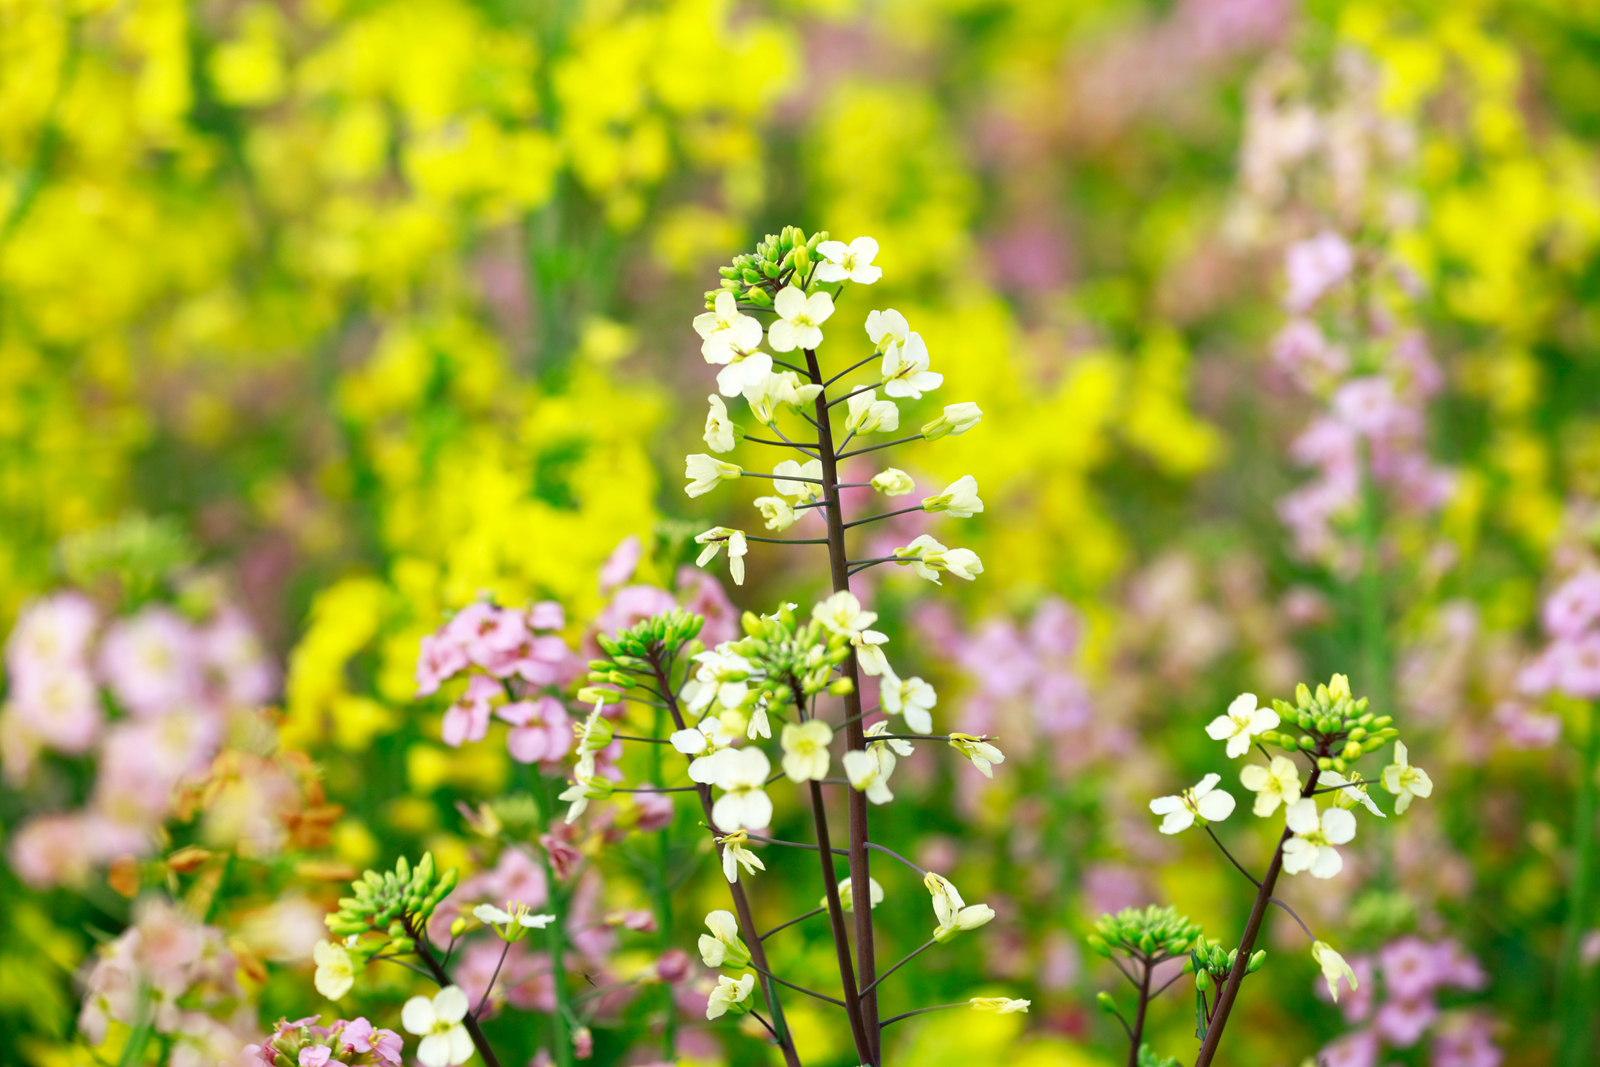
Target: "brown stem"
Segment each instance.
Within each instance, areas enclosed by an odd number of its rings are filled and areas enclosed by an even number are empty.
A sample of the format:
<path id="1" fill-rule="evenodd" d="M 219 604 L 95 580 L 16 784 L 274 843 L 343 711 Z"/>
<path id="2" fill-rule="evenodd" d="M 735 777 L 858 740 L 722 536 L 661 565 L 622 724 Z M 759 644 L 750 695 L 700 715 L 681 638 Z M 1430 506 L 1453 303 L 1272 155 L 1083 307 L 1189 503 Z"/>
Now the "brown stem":
<path id="1" fill-rule="evenodd" d="M 1142 1033 L 1145 1025 L 1147 1009 L 1150 999 L 1150 989 L 1153 967 L 1149 960 L 1142 960 L 1143 977 L 1139 989 L 1138 1004 L 1134 1023 L 1130 1031 L 1130 1050 L 1126 1067 L 1138 1067 L 1138 1055 L 1142 1039 Z"/>
<path id="2" fill-rule="evenodd" d="M 1285 826 L 1268 869 L 1262 880 L 1226 983 L 1219 993 L 1204 1040 L 1195 1063 L 1195 1067 L 1208 1067 L 1214 1059 L 1226 1023 L 1237 996 L 1277 881 L 1281 873 L 1284 846 L 1293 833 Z M 1302 798 L 1313 795 L 1321 771 L 1314 768 L 1302 793 Z"/>
<path id="3" fill-rule="evenodd" d="M 876 978 L 875 946 L 871 914 L 868 808 L 863 792 L 851 788 L 848 792 L 849 832 L 849 863 L 852 891 L 859 987 L 866 990 L 860 1007 L 871 1053 L 862 1062 L 875 1067 L 881 1063 L 878 1044 L 879 1021 L 877 993 L 871 988 Z M 848 559 L 845 549 L 843 516 L 840 503 L 839 482 L 827 395 L 825 388 L 815 399 L 816 417 L 828 537 L 832 587 L 835 592 L 849 591 Z M 866 742 L 860 714 L 861 710 L 859 666 L 853 651 L 843 664 L 843 673 L 852 685 L 846 696 L 846 750 L 865 751 Z M 821 385 L 824 381 L 814 349 L 805 352 L 811 382 Z"/>
<path id="4" fill-rule="evenodd" d="M 741 935 L 750 953 L 752 963 L 763 972 L 771 972 L 743 884 L 734 881 L 730 886 Z M 763 980 L 762 985 L 775 1021 L 780 1025 L 774 1031 L 774 1039 L 783 1053 L 786 1067 L 801 1067 L 801 1062 L 795 1049 L 791 1033 L 782 1023 L 782 1010 L 777 999 L 776 989 L 770 981 Z M 686 725 L 665 668 L 658 653 L 652 652 L 650 660 L 668 711 L 676 728 L 681 731 Z M 710 787 L 702 784 L 697 789 L 706 824 L 714 827 Z M 719 869 L 724 846 L 717 844 Z"/>
<path id="5" fill-rule="evenodd" d="M 833 936 L 844 992 L 845 1006 L 859 1054 L 864 1064 L 875 1063 L 872 1044 L 867 1034 L 847 937 L 837 875 L 834 869 L 829 831 L 821 788 L 817 782 L 811 781 L 810 788 L 815 824 L 820 847 L 819 854 Z"/>
<path id="6" fill-rule="evenodd" d="M 402 920 L 407 934 L 414 942 L 417 954 L 427 967 L 435 982 L 442 988 L 455 984 L 434 954 L 428 941 L 425 925 L 420 928 L 409 915 Z M 475 1013 L 468 1013 L 462 1021 L 486 1067 L 500 1067 L 499 1062 L 480 1027 Z"/>

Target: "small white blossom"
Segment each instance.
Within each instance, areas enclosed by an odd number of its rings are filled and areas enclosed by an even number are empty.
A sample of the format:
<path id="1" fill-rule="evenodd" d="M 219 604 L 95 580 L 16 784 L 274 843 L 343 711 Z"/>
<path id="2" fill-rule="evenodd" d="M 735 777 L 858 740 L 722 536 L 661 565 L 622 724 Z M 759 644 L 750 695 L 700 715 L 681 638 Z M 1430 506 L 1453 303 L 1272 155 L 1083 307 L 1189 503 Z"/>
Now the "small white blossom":
<path id="1" fill-rule="evenodd" d="M 1396 815 L 1403 814 L 1409 806 L 1413 797 L 1426 798 L 1431 795 L 1433 785 L 1426 771 L 1409 765 L 1407 749 L 1403 742 L 1395 741 L 1395 762 L 1384 769 L 1382 779 L 1385 788 L 1397 797 L 1395 808 Z"/>
<path id="2" fill-rule="evenodd" d="M 500 936 L 509 943 L 520 940 L 528 929 L 546 929 L 557 917 L 548 913 L 535 913 L 520 901 L 510 901 L 506 910 L 490 904 L 481 904 L 473 909 L 473 915 L 481 922 L 495 927 Z"/>
<path id="3" fill-rule="evenodd" d="M 865 321 L 865 328 L 878 353 L 905 341 L 911 332 L 908 322 L 901 313 L 893 309 L 870 311 Z"/>
<path id="4" fill-rule="evenodd" d="M 1337 807 L 1324 809 L 1319 820 L 1316 801 L 1308 796 L 1288 806 L 1287 827 L 1296 834 L 1283 846 L 1283 871 L 1292 874 L 1308 871 L 1315 877 L 1325 879 L 1333 877 L 1342 869 L 1342 858 L 1334 846 L 1348 843 L 1356 834 L 1356 821 L 1350 811 Z"/>
<path id="5" fill-rule="evenodd" d="M 797 514 L 787 500 L 778 496 L 763 496 L 755 499 L 754 503 L 765 521 L 765 527 L 769 530 L 782 532 L 797 520 Z"/>
<path id="6" fill-rule="evenodd" d="M 857 597 L 847 591 L 839 591 L 813 606 L 812 617 L 831 633 L 847 637 L 854 642 L 863 635 L 870 632 L 869 627 L 877 620 L 877 613 L 865 610 Z"/>
<path id="7" fill-rule="evenodd" d="M 725 543 L 728 548 L 730 572 L 738 585 L 742 585 L 745 577 L 744 557 L 747 553 L 746 537 L 742 531 L 725 527 L 716 527 L 695 536 L 695 542 L 704 546 L 696 561 L 697 565 L 703 567 L 714 558 Z"/>
<path id="8" fill-rule="evenodd" d="M 356 969 L 349 953 L 343 946 L 320 939 L 314 946 L 313 957 L 316 964 L 314 983 L 317 992 L 331 1001 L 338 1001 L 353 987 Z"/>
<path id="9" fill-rule="evenodd" d="M 948 549 L 928 534 L 915 538 L 910 544 L 894 549 L 892 553 L 902 565 L 911 565 L 918 575 L 937 584 L 942 584 L 938 575 L 941 570 L 967 580 L 972 580 L 983 571 L 982 562 L 975 552 L 962 548 Z"/>
<path id="10" fill-rule="evenodd" d="M 708 396 L 709 408 L 703 438 L 707 445 L 713 452 L 726 453 L 734 447 L 736 440 L 736 429 L 729 417 L 725 403 L 719 395 L 713 394 Z"/>
<path id="11" fill-rule="evenodd" d="M 784 753 L 781 763 L 785 775 L 792 781 L 798 783 L 809 780 L 821 780 L 827 776 L 830 760 L 828 749 L 834 733 L 827 723 L 816 719 L 802 724 L 785 724 L 781 734 L 781 744 Z"/>
<path id="12" fill-rule="evenodd" d="M 746 873 L 753 875 L 757 870 L 766 870 L 764 862 L 754 853 L 745 847 L 749 839 L 746 831 L 741 830 L 734 833 L 716 837 L 716 843 L 722 846 L 722 864 L 725 877 L 730 884 L 738 882 L 738 868 L 742 865 Z"/>
<path id="13" fill-rule="evenodd" d="M 772 377 L 773 360 L 771 356 L 763 352 L 757 351 L 744 354 L 738 354 L 716 375 L 718 389 L 722 396 L 733 397 L 746 392 Z"/>
<path id="14" fill-rule="evenodd" d="M 770 426 L 775 422 L 781 405 L 803 413 L 822 390 L 822 386 L 814 383 L 801 383 L 794 371 L 771 372 L 769 366 L 767 374 L 749 379 L 742 391 L 751 408 L 752 413 L 761 424 Z"/>
<path id="15" fill-rule="evenodd" d="M 927 392 L 939 388 L 943 382 L 943 375 L 929 370 L 930 357 L 924 341 L 918 333 L 912 332 L 900 343 L 885 351 L 882 362 L 881 375 L 886 396 L 917 399 Z"/>
<path id="16" fill-rule="evenodd" d="M 783 496 L 795 498 L 797 503 L 806 503 L 820 499 L 822 495 L 822 470 L 820 460 L 812 459 L 802 464 L 792 460 L 785 460 L 775 465 L 773 483 L 775 491 Z M 803 481 L 793 479 L 808 479 Z"/>
<path id="17" fill-rule="evenodd" d="M 948 744 L 970 760 L 976 769 L 986 777 L 993 778 L 992 765 L 1004 762 L 1005 757 L 997 747 L 972 735 L 961 733 L 948 734 Z"/>
<path id="18" fill-rule="evenodd" d="M 880 689 L 880 700 L 885 710 L 892 714 L 901 714 L 910 732 L 921 734 L 932 734 L 933 726 L 930 712 L 937 702 L 937 693 L 931 685 L 918 676 L 903 681 L 896 677 L 886 677 Z"/>
<path id="19" fill-rule="evenodd" d="M 462 1022 L 469 1008 L 468 997 L 458 986 L 452 985 L 440 989 L 431 1000 L 424 996 L 414 996 L 404 1004 L 401 1017 L 404 1030 L 423 1037 L 416 1051 L 417 1060 L 426 1067 L 449 1067 L 466 1062 L 473 1055 L 474 1049 L 471 1037 Z"/>
<path id="20" fill-rule="evenodd" d="M 816 249 L 827 261 L 817 266 L 816 279 L 827 284 L 847 280 L 861 284 L 872 284 L 881 278 L 882 270 L 871 264 L 879 250 L 876 240 L 868 236 L 861 236 L 853 240 L 848 246 L 837 240 L 820 242 Z"/>
<path id="21" fill-rule="evenodd" d="M 724 791 L 713 806 L 712 820 L 716 827 L 726 833 L 741 829 L 758 830 L 768 825 L 772 817 L 772 802 L 763 789 L 771 768 L 767 755 L 759 747 L 724 749 L 709 757 L 711 784 Z"/>
<path id="22" fill-rule="evenodd" d="M 922 436 L 929 441 L 937 440 L 947 435 L 958 436 L 966 432 L 979 423 L 983 413 L 977 404 L 972 402 L 963 402 L 945 406 L 940 417 L 924 425 L 921 430 Z"/>
<path id="23" fill-rule="evenodd" d="M 846 877 L 837 884 L 841 902 L 841 910 L 848 912 L 853 912 L 853 897 L 852 888 L 853 884 L 851 878 Z M 869 901 L 870 909 L 875 909 L 885 900 L 885 893 L 882 886 L 873 878 L 869 878 Z M 828 906 L 828 899 L 826 895 L 819 900 L 818 907 L 824 908 Z"/>
<path id="24" fill-rule="evenodd" d="M 1271 816 L 1281 805 L 1294 803 L 1299 797 L 1301 786 L 1298 769 L 1292 761 L 1282 756 L 1273 756 L 1268 767 L 1252 763 L 1241 770 L 1240 779 L 1245 788 L 1257 794 L 1253 808 L 1254 815 L 1261 817 Z"/>
<path id="25" fill-rule="evenodd" d="M 698 947 L 705 966 L 714 968 L 723 966 L 740 967 L 748 965 L 750 958 L 749 950 L 739 936 L 737 922 L 733 914 L 725 910 L 714 910 L 705 916 L 705 922 L 711 934 L 699 936 Z"/>
<path id="26" fill-rule="evenodd" d="M 915 488 L 914 480 L 903 471 L 895 468 L 888 468 L 871 478 L 871 484 L 874 489 L 890 497 L 908 494 Z"/>
<path id="27" fill-rule="evenodd" d="M 791 284 L 781 290 L 774 299 L 774 309 L 779 318 L 768 328 L 768 341 L 773 351 L 786 352 L 798 349 L 815 349 L 821 345 L 823 337 L 820 327 L 834 312 L 832 296 L 822 290 L 808 296 Z"/>
<path id="28" fill-rule="evenodd" d="M 1377 817 L 1386 818 L 1385 814 L 1376 804 L 1368 792 L 1368 783 L 1363 781 L 1359 772 L 1353 771 L 1350 779 L 1346 779 L 1335 771 L 1330 770 L 1321 772 L 1319 779 L 1319 786 L 1334 787 L 1337 791 L 1331 794 L 1332 802 L 1343 808 L 1352 809 L 1358 804 Z"/>
<path id="29" fill-rule="evenodd" d="M 722 647 L 697 654 L 694 659 L 698 666 L 693 679 L 695 686 L 692 692 L 686 686 L 684 694 L 689 710 L 698 713 L 709 707 L 715 701 L 725 708 L 736 708 L 742 705 L 748 694 L 748 682 L 753 669 L 749 661 L 735 652 L 723 651 Z"/>
<path id="30" fill-rule="evenodd" d="M 888 734 L 890 728 L 888 721 L 880 720 L 865 730 L 864 734 L 869 743 L 868 750 L 872 751 L 886 746 L 898 756 L 908 756 L 914 754 L 914 749 L 910 742 L 899 738 L 886 738 L 874 742 L 873 738 Z M 892 673 L 885 676 L 891 679 L 895 678 Z"/>
<path id="31" fill-rule="evenodd" d="M 585 811 L 591 799 L 604 799 L 612 795 L 615 785 L 608 779 L 596 776 L 579 775 L 563 792 L 558 795 L 558 799 L 570 802 L 569 810 L 564 822 L 571 824 Z"/>
<path id="32" fill-rule="evenodd" d="M 1337 1003 L 1339 996 L 1339 978 L 1344 978 L 1352 992 L 1358 988 L 1358 981 L 1352 969 L 1342 956 L 1325 942 L 1315 941 L 1312 948 L 1313 959 L 1321 968 L 1332 1000 Z"/>
<path id="33" fill-rule="evenodd" d="M 975 1010 L 993 1012 L 1000 1014 L 1027 1013 L 1031 1004 L 1029 1000 L 1005 998 L 971 998 L 969 1002 Z"/>
<path id="34" fill-rule="evenodd" d="M 740 478 L 743 473 L 742 468 L 735 464 L 720 460 L 706 454 L 693 454 L 686 457 L 685 477 L 690 479 L 690 484 L 685 487 L 686 494 L 692 498 L 706 494 L 718 485 L 720 481 Z"/>
<path id="35" fill-rule="evenodd" d="M 895 432 L 899 426 L 899 409 L 892 400 L 877 400 L 875 389 L 868 389 L 850 396 L 847 402 L 848 413 L 845 424 L 846 432 L 852 434 L 864 434 L 878 432 Z"/>
<path id="36" fill-rule="evenodd" d="M 1274 729 L 1281 723 L 1278 714 L 1270 708 L 1258 707 L 1256 694 L 1244 693 L 1234 699 L 1229 706 L 1226 714 L 1219 716 L 1206 726 L 1206 733 L 1214 740 L 1227 739 L 1226 753 L 1229 758 L 1236 758 L 1248 751 L 1254 737 L 1268 730 Z"/>
<path id="37" fill-rule="evenodd" d="M 1175 834 L 1195 824 L 1197 818 L 1207 823 L 1225 820 L 1234 810 L 1236 801 L 1227 791 L 1216 788 L 1221 779 L 1219 774 L 1207 774 L 1194 788 L 1185 790 L 1179 795 L 1156 798 L 1148 804 L 1152 813 L 1164 816 L 1160 831 L 1165 834 Z"/>
<path id="38" fill-rule="evenodd" d="M 709 996 L 706 1011 L 707 1020 L 714 1020 L 731 1011 L 737 1014 L 741 1014 L 749 1010 L 749 1000 L 753 991 L 755 980 L 753 975 L 747 973 L 736 980 L 726 975 L 719 975 L 717 988 L 713 990 Z"/>
<path id="39" fill-rule="evenodd" d="M 896 755 L 885 745 L 879 744 L 866 751 L 856 750 L 847 751 L 843 757 L 843 767 L 851 786 L 864 793 L 870 802 L 879 805 L 887 803 L 894 798 L 887 784 L 896 763 Z"/>
<path id="40" fill-rule="evenodd" d="M 947 486 L 943 493 L 925 498 L 922 502 L 923 511 L 930 513 L 946 512 L 953 517 L 964 518 L 984 512 L 984 505 L 979 497 L 975 479 L 970 475 L 966 475 Z"/>
<path id="41" fill-rule="evenodd" d="M 715 298 L 713 311 L 696 316 L 693 325 L 697 333 L 703 338 L 702 355 L 709 364 L 727 364 L 737 355 L 751 352 L 760 344 L 763 330 L 758 319 L 738 312 L 735 293 L 724 290 Z"/>
<path id="42" fill-rule="evenodd" d="M 933 939 L 940 943 L 945 943 L 961 931 L 977 928 L 992 920 L 996 913 L 986 904 L 967 905 L 954 885 L 941 876 L 930 872 L 925 875 L 924 883 L 932 896 L 933 905 L 939 925 L 933 934 Z"/>

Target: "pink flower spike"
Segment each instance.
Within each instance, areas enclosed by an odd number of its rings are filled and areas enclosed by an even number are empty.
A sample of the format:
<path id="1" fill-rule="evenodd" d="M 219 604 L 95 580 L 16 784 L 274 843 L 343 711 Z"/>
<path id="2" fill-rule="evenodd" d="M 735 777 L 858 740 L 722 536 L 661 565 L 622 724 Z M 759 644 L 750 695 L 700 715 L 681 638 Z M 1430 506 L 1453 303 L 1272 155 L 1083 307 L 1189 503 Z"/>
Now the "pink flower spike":
<path id="1" fill-rule="evenodd" d="M 446 632 L 425 635 L 421 640 L 419 656 L 416 668 L 417 696 L 427 696 L 436 693 L 443 682 L 453 677 L 468 666 L 468 659 L 464 648 Z"/>

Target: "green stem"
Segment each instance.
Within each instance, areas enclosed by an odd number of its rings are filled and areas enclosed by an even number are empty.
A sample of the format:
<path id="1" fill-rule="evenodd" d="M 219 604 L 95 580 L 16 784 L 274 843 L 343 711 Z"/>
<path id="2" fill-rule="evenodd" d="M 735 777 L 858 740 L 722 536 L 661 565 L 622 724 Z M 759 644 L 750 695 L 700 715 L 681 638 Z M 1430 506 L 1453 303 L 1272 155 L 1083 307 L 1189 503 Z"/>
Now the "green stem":
<path id="1" fill-rule="evenodd" d="M 1580 750 L 1579 779 L 1575 803 L 1573 837 L 1573 865 L 1557 986 L 1561 1031 L 1559 1064 L 1563 1067 L 1584 1067 L 1594 1062 L 1592 1053 L 1594 1033 L 1593 1001 L 1587 990 L 1592 983 L 1581 969 L 1581 948 L 1585 932 L 1592 920 L 1595 877 L 1595 826 L 1597 811 L 1597 774 L 1600 770 L 1600 707 L 1591 703 L 1587 735 Z"/>
<path id="2" fill-rule="evenodd" d="M 1371 472 L 1370 448 L 1364 441 L 1361 451 L 1362 500 L 1360 526 L 1362 545 L 1362 561 L 1358 587 L 1360 660 L 1363 675 L 1359 689 L 1366 692 L 1375 707 L 1387 707 L 1389 678 L 1387 616 L 1383 570 L 1380 557 L 1381 506 L 1376 485 Z"/>
<path id="3" fill-rule="evenodd" d="M 671 839 L 674 822 L 670 822 L 659 832 L 656 874 L 654 885 L 654 908 L 657 925 L 660 951 L 664 952 L 672 948 L 672 918 L 670 876 Z M 677 1061 L 676 1047 L 677 1012 L 673 989 L 670 983 L 663 983 L 664 1019 L 662 1039 L 662 1060 L 669 1064 Z M 652 780 L 659 785 L 663 782 L 662 746 L 654 745 L 650 747 Z M 652 737 L 661 737 L 665 726 L 665 709 L 657 706 Z"/>
<path id="4" fill-rule="evenodd" d="M 566 937 L 567 899 L 556 878 L 556 873 L 547 849 L 541 845 L 538 850 L 547 883 L 550 911 L 556 918 L 546 929 L 550 959 L 550 973 L 555 1010 L 552 1014 L 552 1055 L 558 1067 L 573 1067 L 573 1051 L 569 1021 L 571 1017 L 567 991 L 564 954 Z M 537 769 L 533 767 L 534 785 L 532 792 L 540 809 L 541 823 L 547 830 L 557 806 L 551 798 L 549 784 Z"/>

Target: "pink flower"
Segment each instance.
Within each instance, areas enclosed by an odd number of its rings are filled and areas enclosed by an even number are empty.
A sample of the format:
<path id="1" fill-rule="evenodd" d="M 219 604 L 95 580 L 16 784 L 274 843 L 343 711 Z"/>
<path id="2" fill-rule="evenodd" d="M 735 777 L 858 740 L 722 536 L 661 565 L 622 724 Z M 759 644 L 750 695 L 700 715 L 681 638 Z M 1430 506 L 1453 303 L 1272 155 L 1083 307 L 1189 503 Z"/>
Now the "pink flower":
<path id="1" fill-rule="evenodd" d="M 531 629 L 539 631 L 557 631 L 565 628 L 564 611 L 561 604 L 555 601 L 541 601 L 530 607 L 528 615 L 528 625 Z"/>
<path id="2" fill-rule="evenodd" d="M 1420 999 L 1438 986 L 1442 977 L 1439 966 L 1440 958 L 1434 946 L 1414 936 L 1407 936 L 1391 942 L 1380 951 L 1381 966 L 1389 995 L 1399 1000 L 1410 1001 Z"/>
<path id="3" fill-rule="evenodd" d="M 675 806 L 670 795 L 663 793 L 642 792 L 634 795 L 638 816 L 635 827 L 638 831 L 647 833 L 661 830 L 672 824 L 675 814 Z"/>
<path id="4" fill-rule="evenodd" d="M 1501 729 L 1507 744 L 1513 749 L 1533 749 L 1550 747 L 1559 739 L 1562 723 L 1559 716 L 1547 714 L 1537 714 L 1521 701 L 1507 700 L 1498 705 L 1494 713 L 1494 721 Z"/>
<path id="5" fill-rule="evenodd" d="M 1348 276 L 1354 265 L 1354 253 L 1343 238 L 1329 230 L 1314 237 L 1296 243 L 1287 249 L 1285 259 L 1288 288 L 1285 299 L 1288 309 L 1297 313 L 1306 311 L 1325 293 Z"/>
<path id="6" fill-rule="evenodd" d="M 1318 1067 L 1375 1067 L 1379 1051 L 1379 1040 L 1370 1029 L 1348 1034 L 1322 1049 L 1317 1058 Z"/>
<path id="7" fill-rule="evenodd" d="M 582 862 L 583 856 L 571 843 L 550 833 L 546 833 L 539 836 L 539 843 L 548 853 L 555 876 L 558 880 L 567 881 Z"/>
<path id="8" fill-rule="evenodd" d="M 573 1046 L 575 1058 L 582 1060 L 590 1059 L 593 1054 L 593 1039 L 592 1030 L 587 1026 L 582 1026 L 573 1032 Z"/>
<path id="9" fill-rule="evenodd" d="M 1570 696 L 1582 699 L 1593 699 L 1600 696 L 1600 633 L 1591 633 L 1575 641 L 1565 644 L 1560 659 L 1559 688 Z"/>
<path id="10" fill-rule="evenodd" d="M 1039 604 L 1029 625 L 1028 636 L 1036 655 L 1065 658 L 1075 655 L 1082 638 L 1082 620 L 1078 611 L 1061 597 L 1050 596 Z"/>
<path id="11" fill-rule="evenodd" d="M 1432 1067 L 1499 1067 L 1504 1054 L 1491 1040 L 1492 1023 L 1481 1015 L 1470 1015 L 1441 1029 L 1434 1039 L 1431 1050 Z"/>
<path id="12" fill-rule="evenodd" d="M 1405 1048 L 1415 1044 L 1438 1017 L 1438 1008 L 1431 999 L 1414 1001 L 1402 1000 L 1390 1000 L 1380 1006 L 1374 1020 L 1374 1028 L 1388 1042 L 1397 1047 Z"/>
<path id="13" fill-rule="evenodd" d="M 32 668 L 15 676 L 9 709 L 25 732 L 45 745 L 65 753 L 80 754 L 89 750 L 98 739 L 104 716 L 98 689 L 85 668 L 74 664 L 64 664 L 48 672 L 40 672 Z"/>
<path id="14" fill-rule="evenodd" d="M 548 898 L 545 876 L 541 865 L 526 851 L 519 847 L 508 847 L 502 850 L 495 867 L 466 879 L 455 895 L 460 899 L 472 901 L 519 901 L 533 909 L 541 908 Z"/>
<path id="15" fill-rule="evenodd" d="M 643 551 L 642 543 L 638 536 L 630 534 L 621 540 L 601 566 L 598 577 L 599 589 L 602 594 L 608 594 L 615 588 L 632 578 L 642 557 Z"/>
<path id="16" fill-rule="evenodd" d="M 1547 647 L 1522 667 L 1518 673 L 1516 683 L 1518 692 L 1528 696 L 1541 696 L 1553 690 L 1558 683 L 1562 666 L 1563 646 L 1558 642 Z"/>
<path id="17" fill-rule="evenodd" d="M 113 623 L 101 643 L 99 669 L 118 700 L 136 716 L 149 716 L 190 709 L 200 695 L 200 650 L 197 634 L 185 620 L 165 606 L 151 606 L 128 618 Z"/>
<path id="18" fill-rule="evenodd" d="M 98 613 L 91 600 L 77 592 L 63 592 L 28 604 L 21 612 L 5 645 L 5 661 L 14 684 L 24 678 L 38 678 L 60 669 L 76 667 L 85 661 L 90 640 L 98 623 Z"/>
<path id="19" fill-rule="evenodd" d="M 673 948 L 663 953 L 656 962 L 655 971 L 662 981 L 669 983 L 683 982 L 692 972 L 692 961 L 685 951 Z"/>
<path id="20" fill-rule="evenodd" d="M 697 567 L 685 566 L 679 568 L 676 578 L 679 597 L 685 609 L 704 618 L 705 622 L 698 637 L 709 648 L 740 637 L 739 613 L 730 600 L 721 581 L 712 574 Z"/>
<path id="21" fill-rule="evenodd" d="M 1548 597 L 1543 605 L 1542 620 L 1547 633 L 1557 638 L 1578 638 L 1600 618 L 1600 571 L 1586 570 L 1567 580 Z"/>
<path id="22" fill-rule="evenodd" d="M 298 1064 L 302 1067 L 323 1067 L 328 1062 L 332 1055 L 332 1049 L 325 1045 L 312 1045 L 302 1047 L 298 1055 Z"/>
<path id="23" fill-rule="evenodd" d="M 447 633 L 435 633 L 424 636 L 421 640 L 419 656 L 416 667 L 417 697 L 432 695 L 437 692 L 443 682 L 453 677 L 468 666 L 468 657 L 462 645 Z"/>
<path id="24" fill-rule="evenodd" d="M 1435 947 L 1440 985 L 1475 991 L 1487 987 L 1488 977 L 1476 958 L 1454 939 L 1447 939 L 1438 943 Z"/>
<path id="25" fill-rule="evenodd" d="M 449 746 L 458 747 L 465 742 L 480 741 L 486 736 L 491 709 L 490 700 L 503 694 L 504 690 L 494 679 L 483 675 L 474 675 L 469 681 L 466 689 L 460 698 L 451 705 L 444 715 L 441 727 L 441 738 Z"/>
<path id="26" fill-rule="evenodd" d="M 83 817 L 74 814 L 41 816 L 28 821 L 12 834 L 8 849 L 11 866 L 21 880 L 34 889 L 43 890 L 58 885 L 80 885 L 87 880 L 95 858 Z"/>
<path id="27" fill-rule="evenodd" d="M 594 627 L 597 632 L 608 635 L 627 629 L 652 616 L 676 608 L 678 604 L 669 592 L 654 586 L 635 584 L 618 589 L 606 607 L 596 619 Z"/>
<path id="28" fill-rule="evenodd" d="M 497 608 L 481 602 L 470 606 L 452 620 L 451 628 L 461 635 L 466 653 L 470 661 L 487 669 L 503 662 L 509 654 L 517 652 L 528 638 L 527 617 L 523 612 Z M 458 630 L 455 623 L 467 616 Z"/>
<path id="29" fill-rule="evenodd" d="M 231 702 L 242 707 L 254 707 L 270 699 L 276 693 L 278 673 L 249 620 L 237 608 L 223 607 L 198 636 L 203 661 L 217 677 L 222 691 Z"/>
<path id="30" fill-rule="evenodd" d="M 1400 405 L 1396 397 L 1393 383 L 1387 378 L 1378 375 L 1350 380 L 1341 385 L 1332 398 L 1331 407 L 1336 418 L 1355 433 L 1371 438 L 1386 437 L 1410 428 L 1413 420 L 1409 411 Z"/>
<path id="31" fill-rule="evenodd" d="M 573 737 L 568 713 L 561 701 L 547 696 L 531 701 L 520 701 L 502 706 L 496 712 L 497 716 L 514 725 L 507 738 L 508 751 L 513 758 L 522 763 L 546 763 L 560 760 L 571 748 Z"/>

